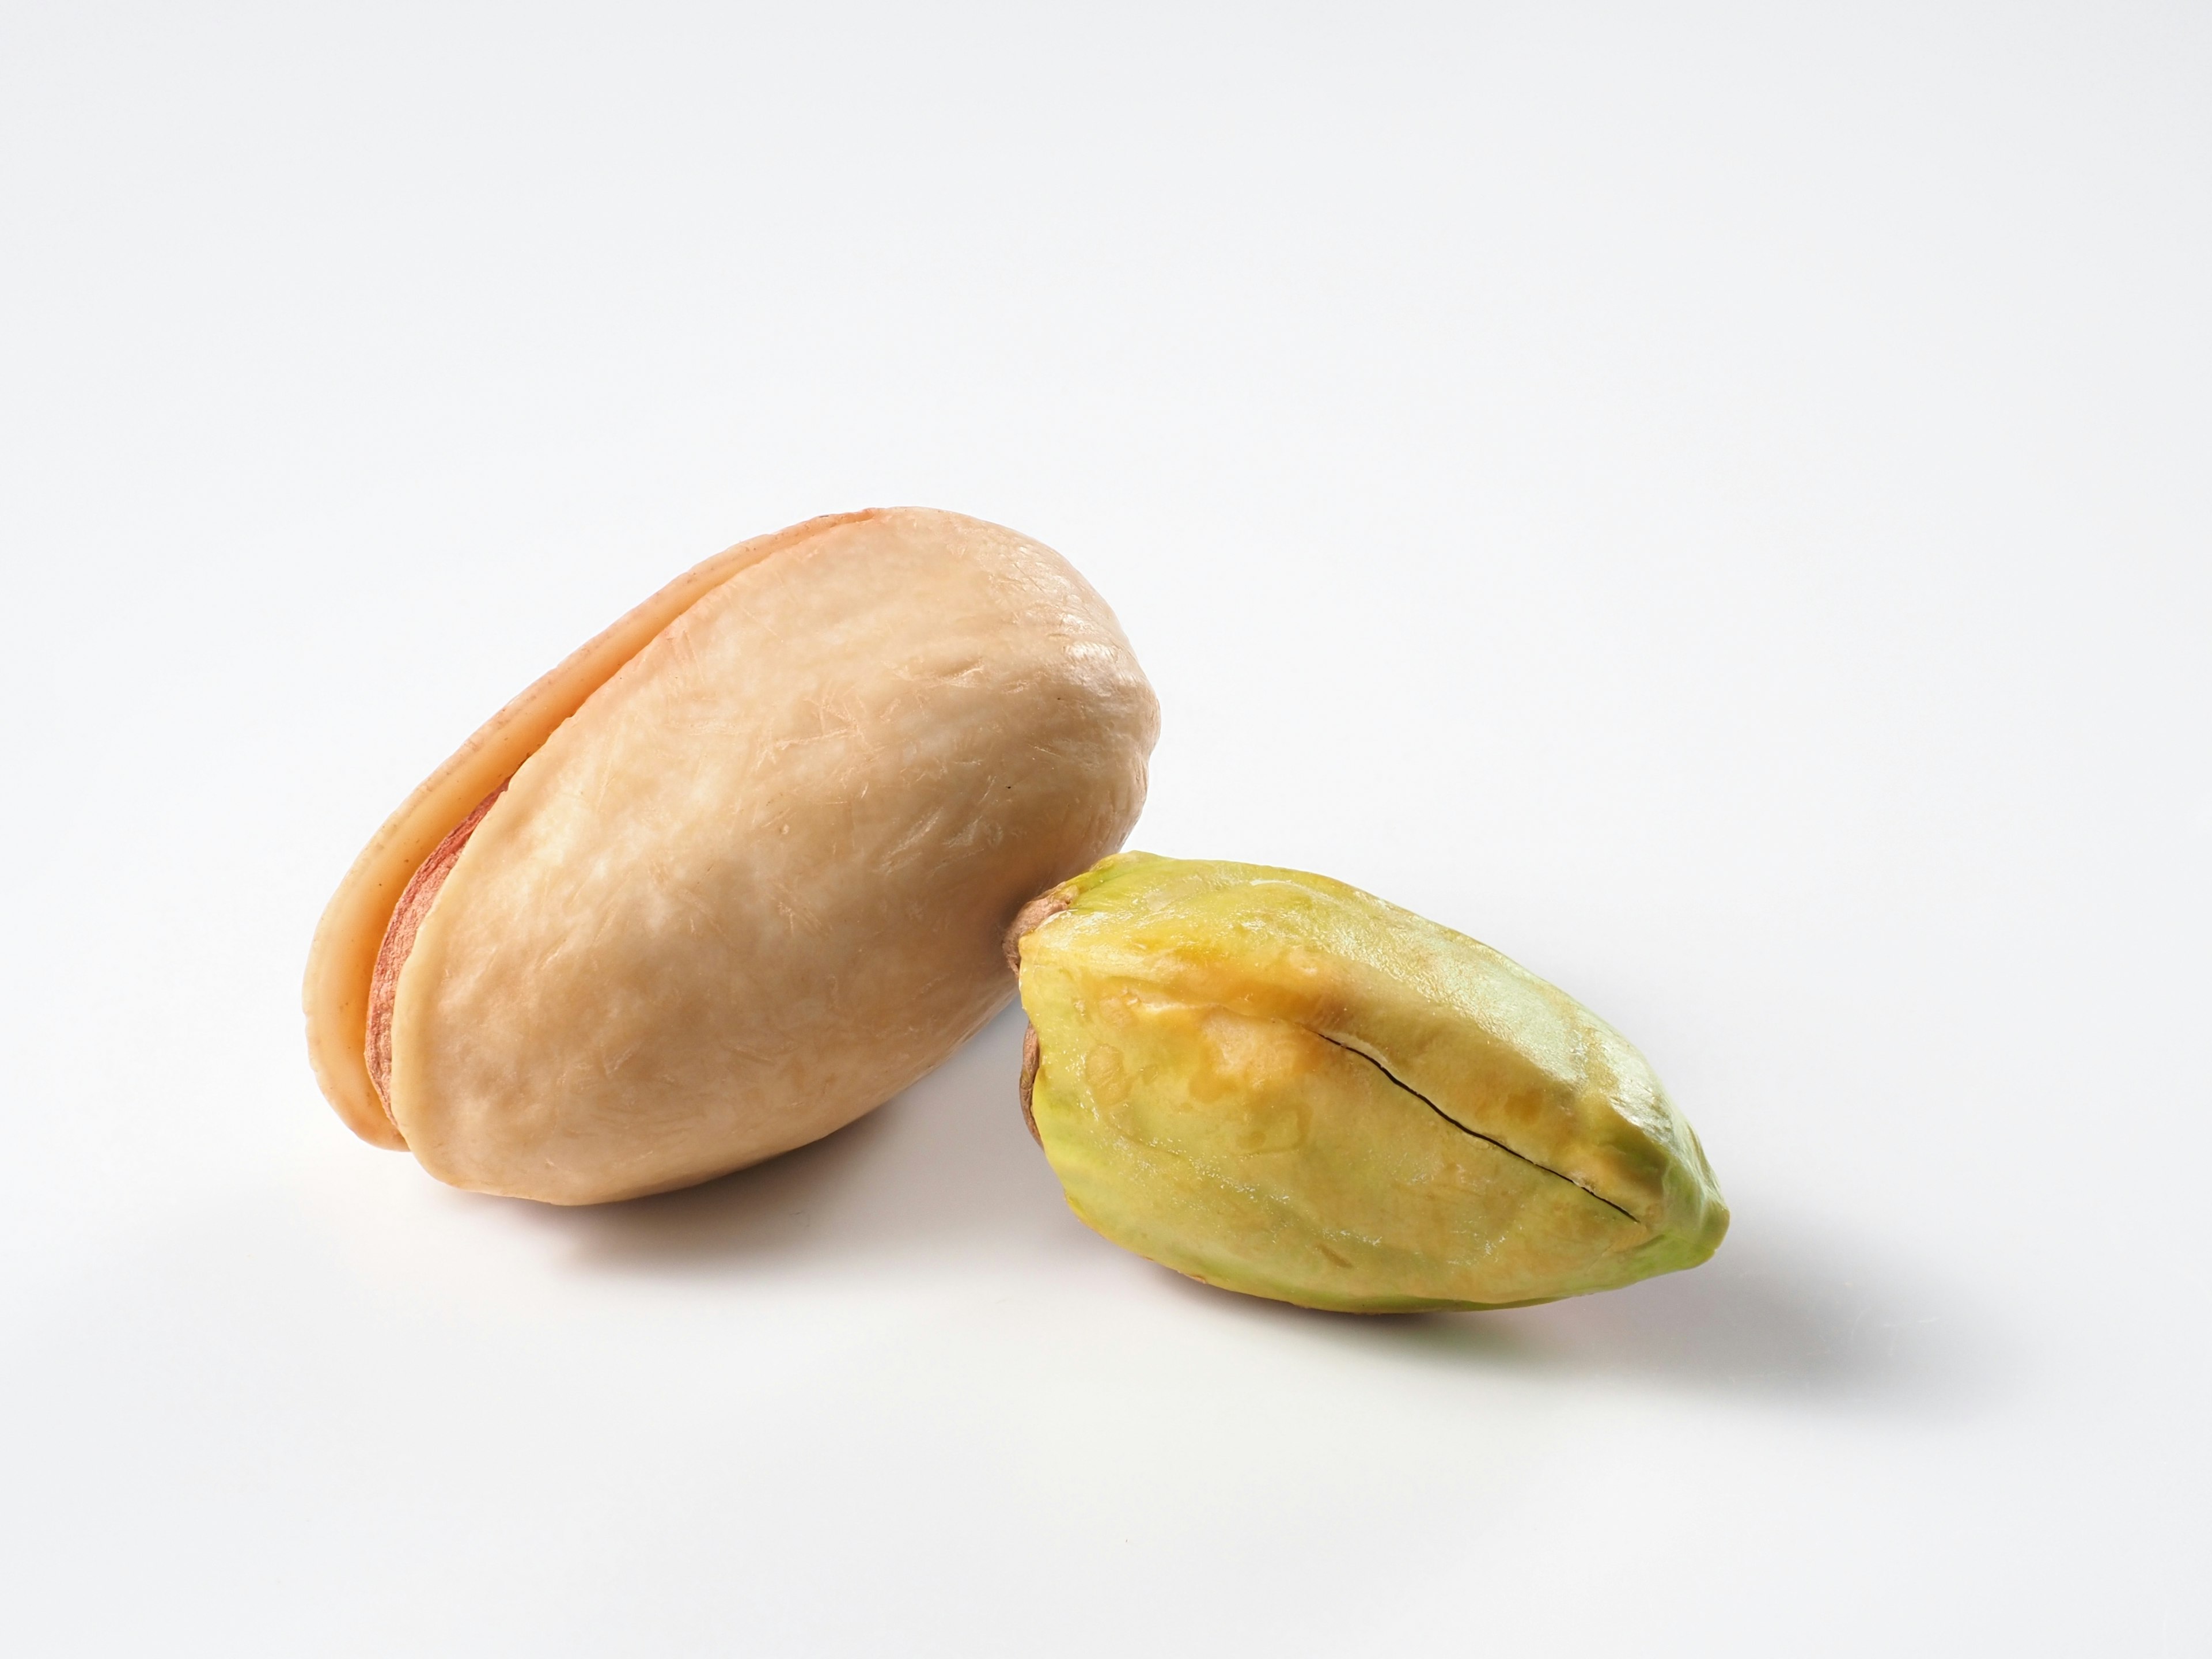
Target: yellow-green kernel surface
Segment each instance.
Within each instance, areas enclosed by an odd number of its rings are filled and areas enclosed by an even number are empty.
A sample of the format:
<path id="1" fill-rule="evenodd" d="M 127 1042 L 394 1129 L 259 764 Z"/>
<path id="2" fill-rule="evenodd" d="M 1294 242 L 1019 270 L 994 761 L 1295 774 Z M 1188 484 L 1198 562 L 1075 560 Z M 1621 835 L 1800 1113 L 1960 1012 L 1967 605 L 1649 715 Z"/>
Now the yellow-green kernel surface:
<path id="1" fill-rule="evenodd" d="M 1729 1215 L 1697 1139 L 1636 1049 L 1572 999 L 1483 945 L 1341 883 L 1293 871 L 1129 853 L 1110 857 L 1054 891 L 1066 905 L 1018 939 L 1021 997 L 1036 1035 L 1037 1061 L 1029 1103 L 1039 1139 L 1079 1218 L 1114 1242 L 1205 1283 L 1312 1307 L 1364 1312 L 1518 1305 L 1605 1289 L 1703 1262 L 1722 1242 Z"/>

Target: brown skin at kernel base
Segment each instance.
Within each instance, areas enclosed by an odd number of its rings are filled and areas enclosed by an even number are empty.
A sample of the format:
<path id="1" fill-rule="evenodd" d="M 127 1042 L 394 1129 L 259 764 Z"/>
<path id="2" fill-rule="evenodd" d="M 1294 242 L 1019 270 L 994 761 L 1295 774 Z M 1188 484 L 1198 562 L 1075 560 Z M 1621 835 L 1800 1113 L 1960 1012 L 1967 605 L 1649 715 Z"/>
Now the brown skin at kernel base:
<path id="1" fill-rule="evenodd" d="M 1065 885 L 1050 890 L 1024 905 L 1007 930 L 1003 947 L 1010 968 L 1019 976 L 1021 939 L 1029 933 L 1073 906 L 1075 896 L 1072 888 Z M 1035 1081 L 1041 1062 L 1041 1046 L 1034 1026 L 1025 1024 L 1018 1095 L 1023 1116 L 1032 1139 L 1042 1147 L 1042 1139 L 1034 1119 L 1032 1103 Z"/>
<path id="2" fill-rule="evenodd" d="M 1025 1024 L 1023 1052 L 1018 1087 L 1019 1102 L 1024 1122 L 1033 1140 L 1042 1148 L 1042 1141 L 1034 1117 L 1033 1106 L 1034 1086 L 1041 1064 L 1041 1042 L 1034 1026 Z"/>
<path id="3" fill-rule="evenodd" d="M 443 838 L 410 880 L 393 912 L 380 945 L 372 977 L 365 1053 L 368 1073 L 379 1098 L 390 1115 L 390 1080 L 392 1060 L 392 1024 L 399 976 L 422 926 L 468 841 L 508 784 L 504 781 Z"/>

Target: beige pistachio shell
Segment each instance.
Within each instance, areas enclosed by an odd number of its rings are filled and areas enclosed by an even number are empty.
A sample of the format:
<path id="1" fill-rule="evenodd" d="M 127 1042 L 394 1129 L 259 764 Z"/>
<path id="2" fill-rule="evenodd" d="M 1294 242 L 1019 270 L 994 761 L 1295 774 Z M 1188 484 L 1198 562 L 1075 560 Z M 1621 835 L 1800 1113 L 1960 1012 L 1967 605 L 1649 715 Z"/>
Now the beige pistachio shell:
<path id="1" fill-rule="evenodd" d="M 322 1091 L 349 1127 L 364 1139 L 391 1150 L 406 1147 L 370 1079 L 365 1054 L 372 975 L 387 922 L 410 879 L 447 833 L 533 753 L 552 731 L 674 617 L 737 571 L 785 546 L 870 515 L 829 515 L 738 544 L 695 567 L 628 613 L 513 699 L 409 796 L 357 858 L 320 919 L 311 950 L 303 994 L 310 1060 Z"/>
<path id="2" fill-rule="evenodd" d="M 630 1196 L 696 1182 L 817 1139 L 870 1109 L 941 1061 L 1012 994 L 999 938 L 1023 900 L 1120 845 L 1140 809 L 1158 707 L 1109 610 L 1057 554 L 1010 531 L 951 514 L 898 509 L 817 520 L 729 550 L 648 602 L 505 710 L 396 814 L 331 902 L 309 970 L 311 1048 L 332 1103 L 371 1139 L 406 1145 L 435 1176 L 460 1186 L 573 1204 Z M 375 954 L 402 888 L 440 841 L 505 780 L 511 780 L 461 848 L 398 971 L 391 1014 L 388 1117 L 362 1060 Z"/>

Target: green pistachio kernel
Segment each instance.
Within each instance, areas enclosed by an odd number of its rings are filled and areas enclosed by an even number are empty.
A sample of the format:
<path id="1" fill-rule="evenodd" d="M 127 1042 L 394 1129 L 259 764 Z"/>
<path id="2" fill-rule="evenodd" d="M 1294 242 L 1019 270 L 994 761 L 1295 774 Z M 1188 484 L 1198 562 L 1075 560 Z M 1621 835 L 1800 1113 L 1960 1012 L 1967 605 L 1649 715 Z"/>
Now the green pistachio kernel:
<path id="1" fill-rule="evenodd" d="M 1209 1285 L 1311 1307 L 1364 1312 L 1516 1306 L 1618 1286 L 1706 1261 L 1724 1237 L 1729 1214 L 1696 1137 L 1637 1050 L 1578 1003 L 1486 945 L 1343 884 L 1285 869 L 1129 853 L 1110 857 L 1026 907 L 1008 937 L 1031 1030 L 1024 1064 L 1024 1109 L 1078 1217 L 1115 1243 Z"/>

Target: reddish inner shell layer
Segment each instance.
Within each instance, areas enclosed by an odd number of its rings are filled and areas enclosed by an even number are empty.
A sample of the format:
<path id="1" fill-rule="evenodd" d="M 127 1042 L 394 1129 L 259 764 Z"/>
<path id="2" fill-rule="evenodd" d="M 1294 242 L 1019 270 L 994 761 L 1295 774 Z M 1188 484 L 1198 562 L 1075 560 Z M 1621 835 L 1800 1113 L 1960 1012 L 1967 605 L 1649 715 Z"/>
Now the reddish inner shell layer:
<path id="1" fill-rule="evenodd" d="M 388 1115 L 391 1112 L 390 1079 L 392 1060 L 392 1027 L 398 978 L 422 925 L 471 836 L 508 785 L 504 781 L 441 840 L 410 880 L 388 922 L 377 954 L 371 984 L 365 1054 L 370 1079 Z"/>

